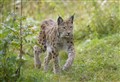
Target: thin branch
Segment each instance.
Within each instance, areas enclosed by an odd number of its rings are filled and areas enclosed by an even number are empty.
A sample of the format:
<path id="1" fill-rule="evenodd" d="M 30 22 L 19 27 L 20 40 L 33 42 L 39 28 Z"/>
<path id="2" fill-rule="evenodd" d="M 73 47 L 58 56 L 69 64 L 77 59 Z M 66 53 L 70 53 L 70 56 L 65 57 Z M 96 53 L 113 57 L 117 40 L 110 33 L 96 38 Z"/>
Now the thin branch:
<path id="1" fill-rule="evenodd" d="M 22 58 L 22 54 L 23 56 L 22 49 L 23 45 L 21 44 L 23 44 L 22 37 L 22 20 L 20 20 L 20 56 L 19 54 L 20 58 L 21 60 Z M 21 9 L 20 14 L 22 18 L 22 0 L 21 1 Z"/>

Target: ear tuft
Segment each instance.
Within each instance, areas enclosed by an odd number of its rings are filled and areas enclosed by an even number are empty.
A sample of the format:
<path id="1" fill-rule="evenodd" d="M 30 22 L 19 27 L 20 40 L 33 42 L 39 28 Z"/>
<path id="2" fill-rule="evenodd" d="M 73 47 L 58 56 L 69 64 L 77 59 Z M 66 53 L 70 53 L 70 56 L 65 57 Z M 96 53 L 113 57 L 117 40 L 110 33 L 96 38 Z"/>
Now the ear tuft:
<path id="1" fill-rule="evenodd" d="M 57 20 L 58 25 L 60 25 L 63 21 L 62 17 L 59 16 Z"/>
<path id="2" fill-rule="evenodd" d="M 69 19 L 70 22 L 73 23 L 74 17 L 75 14 L 73 14 Z"/>

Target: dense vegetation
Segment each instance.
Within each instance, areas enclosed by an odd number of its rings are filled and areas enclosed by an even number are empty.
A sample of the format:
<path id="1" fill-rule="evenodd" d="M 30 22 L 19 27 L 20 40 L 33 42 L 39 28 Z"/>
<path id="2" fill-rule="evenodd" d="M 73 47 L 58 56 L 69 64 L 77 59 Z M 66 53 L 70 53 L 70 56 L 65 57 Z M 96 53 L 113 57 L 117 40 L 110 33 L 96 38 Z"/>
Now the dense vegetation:
<path id="1" fill-rule="evenodd" d="M 80 0 L 68 1 L 60 0 L 56 1 L 38 0 L 35 1 L 31 0 L 22 0 L 22 2 L 19 0 L 1 0 L 0 3 L 0 59 L 0 82 L 16 82 L 14 81 L 21 82 L 119 82 L 120 80 L 120 1 L 118 0 L 84 0 L 78 1 Z M 75 60 L 72 66 L 72 68 L 67 71 L 62 71 L 60 75 L 57 75 L 53 74 L 52 69 L 52 63 L 51 61 L 49 71 L 50 72 L 46 73 L 43 71 L 43 65 L 41 69 L 35 69 L 34 67 L 33 56 L 33 48 L 32 48 L 36 43 L 37 45 L 37 37 L 40 30 L 40 22 L 47 18 L 53 18 L 55 21 L 59 15 L 61 16 L 65 19 L 75 13 L 74 28 L 74 39 L 76 54 Z M 63 51 L 61 52 L 60 53 L 60 62 L 61 68 L 67 58 L 67 54 Z M 18 59 L 18 55 L 23 55 L 23 58 Z M 42 55 L 41 58 L 43 62 L 45 55 Z"/>

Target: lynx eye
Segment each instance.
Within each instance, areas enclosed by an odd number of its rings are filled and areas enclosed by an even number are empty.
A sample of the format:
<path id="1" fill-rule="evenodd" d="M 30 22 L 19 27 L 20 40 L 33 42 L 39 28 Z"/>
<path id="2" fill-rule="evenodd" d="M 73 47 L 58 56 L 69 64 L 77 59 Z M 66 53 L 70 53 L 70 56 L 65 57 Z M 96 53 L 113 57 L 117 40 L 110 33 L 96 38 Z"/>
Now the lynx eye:
<path id="1" fill-rule="evenodd" d="M 69 27 L 72 28 L 72 26 Z"/>
<path id="2" fill-rule="evenodd" d="M 65 29 L 65 27 L 62 28 Z"/>

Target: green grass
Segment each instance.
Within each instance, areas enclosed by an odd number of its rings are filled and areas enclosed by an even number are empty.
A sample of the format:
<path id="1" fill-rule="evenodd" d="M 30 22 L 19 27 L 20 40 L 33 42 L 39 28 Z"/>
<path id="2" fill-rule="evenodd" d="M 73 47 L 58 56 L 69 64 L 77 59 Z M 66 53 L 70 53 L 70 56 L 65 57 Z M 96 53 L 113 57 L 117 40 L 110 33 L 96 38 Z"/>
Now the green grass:
<path id="1" fill-rule="evenodd" d="M 84 82 L 119 82 L 120 80 L 120 59 L 119 61 L 120 55 L 120 36 L 118 33 L 116 34 L 99 39 L 87 40 L 80 43 L 79 42 L 75 42 L 76 54 L 76 56 L 73 64 L 71 68 L 67 71 L 61 71 L 61 74 L 59 75 L 54 75 L 52 71 L 52 62 L 50 63 L 50 67 L 48 72 L 46 74 L 43 70 L 43 66 L 41 69 L 35 69 L 33 63 L 33 59 L 28 57 L 26 57 L 27 59 L 27 61 L 22 68 L 22 75 L 20 79 L 18 80 L 21 82 L 81 82 L 79 81 Z M 60 56 L 61 61 L 60 65 L 62 66 L 65 61 L 67 57 L 65 53 L 61 51 Z M 43 56 L 42 59 L 44 56 L 43 54 Z"/>

